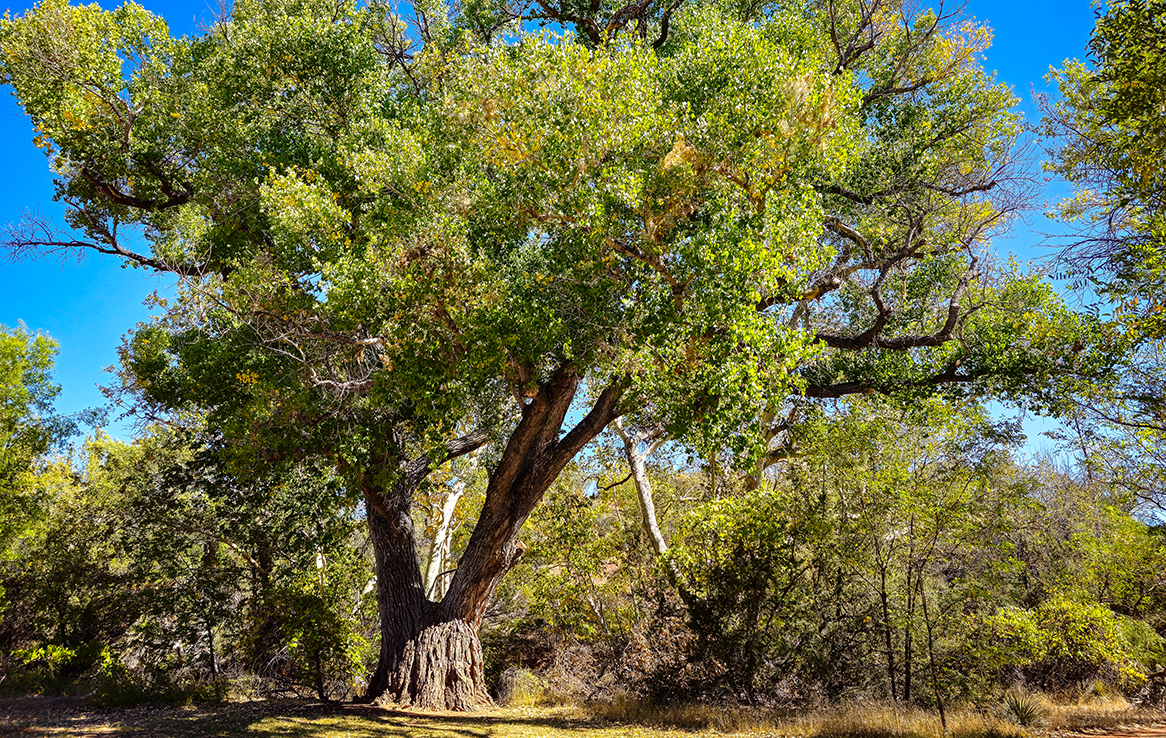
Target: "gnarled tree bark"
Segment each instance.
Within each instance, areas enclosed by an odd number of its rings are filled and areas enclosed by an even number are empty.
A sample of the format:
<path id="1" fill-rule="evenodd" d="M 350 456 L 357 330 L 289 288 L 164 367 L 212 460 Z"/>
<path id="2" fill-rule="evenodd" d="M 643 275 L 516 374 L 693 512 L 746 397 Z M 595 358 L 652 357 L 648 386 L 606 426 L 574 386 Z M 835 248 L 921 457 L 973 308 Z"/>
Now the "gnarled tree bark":
<path id="1" fill-rule="evenodd" d="M 414 489 L 429 469 L 419 460 L 410 465 L 401 481 L 388 491 L 377 486 L 375 475 L 369 475 L 365 488 L 371 534 L 377 561 L 378 595 L 383 635 L 379 662 L 364 699 L 378 699 L 429 710 L 473 711 L 493 704 L 484 683 L 484 666 L 478 633 L 486 608 L 503 577 L 516 562 L 524 549 L 518 538 L 520 528 L 567 463 L 618 415 L 617 406 L 622 387 L 615 382 L 600 394 L 590 411 L 577 425 L 560 438 L 566 414 L 578 390 L 581 377 L 567 365 L 541 384 L 536 394 L 523 407 L 522 416 L 491 475 L 482 512 L 443 599 L 435 603 L 425 597 L 410 511 Z"/>

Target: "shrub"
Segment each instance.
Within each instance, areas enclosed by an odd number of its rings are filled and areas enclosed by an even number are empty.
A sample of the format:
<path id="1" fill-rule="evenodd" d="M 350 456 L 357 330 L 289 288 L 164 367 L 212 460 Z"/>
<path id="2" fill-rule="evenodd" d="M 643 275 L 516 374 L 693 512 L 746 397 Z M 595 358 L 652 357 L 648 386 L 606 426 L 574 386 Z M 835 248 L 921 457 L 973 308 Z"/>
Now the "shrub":
<path id="1" fill-rule="evenodd" d="M 515 667 L 511 667 L 503 672 L 498 679 L 497 691 L 499 704 L 507 707 L 530 706 L 537 706 L 543 704 L 546 700 L 546 683 L 529 670 Z"/>
<path id="2" fill-rule="evenodd" d="M 1137 687 L 1145 681 L 1145 669 L 1162 657 L 1162 638 L 1144 624 L 1117 615 L 1102 604 L 1076 601 L 1062 596 L 1054 596 L 1032 609 L 1008 607 L 985 619 L 983 665 L 998 670 L 1008 666 L 1017 667 L 1027 683 L 1044 690 L 1062 692 L 1081 684 L 1095 681 L 1108 675 L 1124 687 Z"/>
<path id="3" fill-rule="evenodd" d="M 51 643 L 42 643 L 23 649 L 13 650 L 5 677 L 5 688 L 10 691 L 22 693 L 41 693 L 58 694 L 76 691 L 78 680 L 93 669 L 108 652 L 108 648 L 100 642 L 87 642 L 73 648 Z"/>
<path id="4" fill-rule="evenodd" d="M 199 680 L 178 680 L 163 671 L 150 678 L 126 673 L 116 675 L 104 675 L 98 679 L 96 691 L 89 701 L 97 707 L 120 707 L 143 704 L 177 705 L 214 704 L 227 701 L 230 690 L 230 681 L 221 678 L 203 681 Z"/>

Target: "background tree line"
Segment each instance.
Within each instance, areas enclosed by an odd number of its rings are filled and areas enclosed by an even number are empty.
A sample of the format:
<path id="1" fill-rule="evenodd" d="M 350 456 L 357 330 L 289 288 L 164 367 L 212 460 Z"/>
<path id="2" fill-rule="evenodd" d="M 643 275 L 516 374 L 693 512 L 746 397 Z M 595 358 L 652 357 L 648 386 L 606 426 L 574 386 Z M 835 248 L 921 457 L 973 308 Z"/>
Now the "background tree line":
<path id="1" fill-rule="evenodd" d="M 778 473 L 753 486 L 732 472 L 663 445 L 647 465 L 659 529 L 670 545 L 663 557 L 655 554 L 618 435 L 610 432 L 594 452 L 571 465 L 523 530 L 525 550 L 484 618 L 487 670 L 494 690 L 511 689 L 516 669 L 536 673 L 549 698 L 587 699 L 631 693 L 665 702 L 716 699 L 755 704 L 815 702 L 871 697 L 930 706 L 988 700 L 1016 684 L 1066 695 L 1099 684 L 1135 695 L 1162 665 L 1166 614 L 1166 543 L 1162 528 L 1139 522 L 1130 492 L 1090 478 L 1087 466 L 1018 460 L 1016 428 L 995 423 L 978 407 L 865 398 L 807 409 L 795 435 L 799 453 Z M 25 474 L 23 490 L 39 502 L 22 513 L 5 549 L 3 638 L 8 690 L 96 689 L 109 700 L 221 698 L 230 684 L 255 694 L 351 698 L 365 690 L 379 637 L 370 542 L 352 498 L 329 470 L 299 466 L 245 479 L 233 473 L 208 437 L 155 429 L 130 445 L 98 435 L 85 443 L 83 460 L 45 457 Z M 488 482 L 477 458 L 435 476 L 419 495 L 416 522 L 423 561 L 437 583 L 464 547 Z"/>

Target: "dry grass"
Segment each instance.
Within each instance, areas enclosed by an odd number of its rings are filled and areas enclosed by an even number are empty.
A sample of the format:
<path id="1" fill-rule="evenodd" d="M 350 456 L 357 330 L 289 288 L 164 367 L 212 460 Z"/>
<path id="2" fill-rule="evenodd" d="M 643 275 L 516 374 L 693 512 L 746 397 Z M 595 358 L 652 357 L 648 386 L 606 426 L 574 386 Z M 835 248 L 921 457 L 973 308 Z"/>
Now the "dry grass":
<path id="1" fill-rule="evenodd" d="M 928 711 L 898 708 L 884 705 L 856 705 L 828 713 L 812 734 L 818 738 L 940 738 L 945 735 L 944 728 L 937 713 Z M 947 716 L 946 734 L 955 738 L 1023 738 L 1026 734 L 1020 727 L 993 714 L 971 709 L 949 709 Z"/>
<path id="2" fill-rule="evenodd" d="M 759 711 L 733 707 L 690 704 L 659 706 L 635 700 L 618 699 L 611 702 L 591 703 L 584 708 L 585 712 L 598 720 L 623 725 L 639 725 L 660 728 L 679 728 L 685 730 L 712 730 L 723 733 L 757 733 L 772 732 L 775 722 L 772 715 Z"/>
<path id="3" fill-rule="evenodd" d="M 719 733 L 781 736 L 791 738 L 941 738 L 945 733 L 936 713 L 877 704 L 857 704 L 841 707 L 809 711 L 770 711 L 720 706 L 699 705 L 655 706 L 628 700 L 589 706 L 590 713 L 600 719 L 621 724 L 680 728 L 688 730 L 709 730 Z M 948 715 L 947 735 L 957 738 L 1022 738 L 1025 734 L 1021 729 L 998 717 L 971 710 L 957 710 Z"/>
<path id="4" fill-rule="evenodd" d="M 1166 716 L 1162 711 L 1132 705 L 1119 694 L 1099 695 L 1089 695 L 1071 703 L 1059 702 L 1045 699 L 1045 708 L 1047 717 L 1044 727 L 1052 731 L 1116 730 L 1129 727 L 1162 723 Z"/>

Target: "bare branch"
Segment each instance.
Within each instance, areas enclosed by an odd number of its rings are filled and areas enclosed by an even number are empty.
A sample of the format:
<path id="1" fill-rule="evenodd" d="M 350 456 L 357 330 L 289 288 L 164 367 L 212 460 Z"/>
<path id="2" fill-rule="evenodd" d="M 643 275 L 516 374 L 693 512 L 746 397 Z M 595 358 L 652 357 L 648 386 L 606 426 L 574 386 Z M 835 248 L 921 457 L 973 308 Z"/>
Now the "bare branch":
<path id="1" fill-rule="evenodd" d="M 69 234 L 55 229 L 44 217 L 34 213 L 27 213 L 22 221 L 16 225 L 9 224 L 0 230 L 0 238 L 11 260 L 29 259 L 46 254 L 80 257 L 88 250 L 107 255 L 117 256 L 137 265 L 163 273 L 175 274 L 181 277 L 200 277 L 207 273 L 207 267 L 203 265 L 172 264 L 160 259 L 125 248 L 118 242 L 112 229 L 103 228 L 108 239 L 105 244 L 71 238 Z"/>

